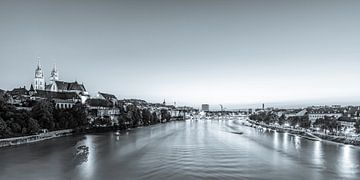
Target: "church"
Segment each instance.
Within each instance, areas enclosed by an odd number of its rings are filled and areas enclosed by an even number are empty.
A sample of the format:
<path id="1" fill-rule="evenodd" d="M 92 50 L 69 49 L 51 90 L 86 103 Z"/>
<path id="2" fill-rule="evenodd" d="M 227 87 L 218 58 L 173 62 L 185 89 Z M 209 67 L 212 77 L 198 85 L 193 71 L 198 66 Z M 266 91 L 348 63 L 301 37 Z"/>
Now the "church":
<path id="1" fill-rule="evenodd" d="M 77 81 L 71 82 L 61 81 L 59 78 L 59 73 L 55 65 L 50 74 L 49 83 L 46 83 L 43 71 L 39 60 L 35 72 L 35 76 L 33 82 L 30 87 L 30 91 L 32 95 L 33 99 L 50 99 L 55 101 L 57 108 L 70 108 L 77 102 L 85 103 L 86 100 L 90 97 L 83 84 L 79 84 Z"/>

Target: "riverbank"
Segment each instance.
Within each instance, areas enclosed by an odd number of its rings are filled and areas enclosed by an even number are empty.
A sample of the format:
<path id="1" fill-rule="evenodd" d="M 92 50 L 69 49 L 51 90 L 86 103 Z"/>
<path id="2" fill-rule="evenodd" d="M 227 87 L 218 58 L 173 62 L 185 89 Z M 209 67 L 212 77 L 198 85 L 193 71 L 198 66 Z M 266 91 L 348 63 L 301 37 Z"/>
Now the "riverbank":
<path id="1" fill-rule="evenodd" d="M 360 146 L 360 139 L 346 137 L 344 136 L 336 136 L 319 133 L 313 132 L 307 132 L 303 130 L 293 129 L 276 126 L 269 125 L 261 123 L 248 119 L 247 122 L 249 122 L 251 127 L 261 126 L 262 127 L 271 129 L 281 133 L 286 132 L 288 133 L 302 136 L 302 137 L 307 139 L 316 141 L 317 140 L 324 140 L 337 143 L 348 144 L 356 146 Z"/>
<path id="2" fill-rule="evenodd" d="M 0 139 L 0 148 L 3 147 L 14 146 L 24 144 L 32 143 L 50 139 L 60 137 L 72 135 L 75 131 L 76 130 L 71 129 L 67 129 L 65 130 L 53 131 L 45 133 L 43 133 L 35 135 L 26 136 L 9 138 L 4 139 Z"/>
<path id="3" fill-rule="evenodd" d="M 147 127 L 145 126 L 134 126 L 128 127 L 130 126 L 121 125 L 123 126 L 117 126 L 99 127 L 95 127 L 83 129 L 79 130 L 80 129 L 70 129 L 54 131 L 33 135 L 17 137 L 10 138 L 0 139 L 0 148 L 4 147 L 15 146 L 25 144 L 33 143 L 51 139 L 61 137 L 80 134 L 89 133 L 102 133 L 112 131 L 124 131 L 139 127 Z M 162 124 L 162 123 L 154 123 L 156 124 L 151 124 L 153 125 Z M 163 122 L 163 123 L 167 123 L 168 122 Z M 151 126 L 152 125 L 147 125 L 147 126 Z"/>

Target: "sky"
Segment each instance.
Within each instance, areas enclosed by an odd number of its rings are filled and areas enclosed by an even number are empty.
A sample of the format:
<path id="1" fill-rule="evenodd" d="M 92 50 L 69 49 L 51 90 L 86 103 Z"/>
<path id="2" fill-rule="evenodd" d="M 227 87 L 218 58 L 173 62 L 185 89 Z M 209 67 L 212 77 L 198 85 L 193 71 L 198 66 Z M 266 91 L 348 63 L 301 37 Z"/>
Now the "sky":
<path id="1" fill-rule="evenodd" d="M 115 94 L 119 99 L 128 98 L 138 98 L 153 102 L 161 102 L 165 99 L 170 104 L 198 106 L 203 103 L 209 103 L 214 107 L 223 104 L 230 108 L 251 105 L 259 106 L 263 103 L 279 105 L 335 103 L 358 103 L 360 99 L 360 33 L 360 0 L 337 1 L 333 0 L 209 0 L 56 0 L 0 0 L 0 89 L 10 89 L 25 85 L 29 87 L 33 79 L 38 57 L 40 57 L 47 82 L 53 65 L 57 65 L 61 80 L 83 82 L 90 93 L 94 95 L 99 91 Z"/>

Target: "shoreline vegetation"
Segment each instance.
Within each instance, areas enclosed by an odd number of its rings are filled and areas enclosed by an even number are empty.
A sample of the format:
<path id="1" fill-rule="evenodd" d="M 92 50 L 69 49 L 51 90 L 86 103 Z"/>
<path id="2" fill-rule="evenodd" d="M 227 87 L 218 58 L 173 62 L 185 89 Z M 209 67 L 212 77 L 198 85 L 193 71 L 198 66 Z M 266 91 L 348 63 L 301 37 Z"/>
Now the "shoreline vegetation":
<path id="1" fill-rule="evenodd" d="M 73 135 L 74 131 L 73 129 L 69 129 L 67 130 L 61 130 L 48 132 L 34 135 L 25 136 L 9 138 L 4 139 L 0 139 L 0 148 L 3 147 L 14 146 L 18 145 L 25 144 L 33 143 L 46 140 L 51 139 L 58 137 L 61 137 Z"/>
<path id="2" fill-rule="evenodd" d="M 170 121 L 172 118 L 170 114 L 165 108 L 160 111 L 160 117 L 155 113 L 146 108 L 141 109 L 133 105 L 129 106 L 125 110 L 122 105 L 119 105 L 120 112 L 118 116 L 118 123 L 115 124 L 110 118 L 101 118 L 99 117 L 92 119 L 85 104 L 77 103 L 72 108 L 66 109 L 57 109 L 52 101 L 47 100 L 37 101 L 33 102 L 29 110 L 16 108 L 14 105 L 7 103 L 0 98 L 0 147 L 3 147 L 30 143 L 65 136 L 76 134 L 98 132 L 103 132 L 111 130 L 126 130 L 129 128 L 135 128 L 141 126 L 146 126 Z"/>
<path id="3" fill-rule="evenodd" d="M 145 126 L 128 127 L 122 126 L 118 126 L 98 127 L 94 127 L 87 129 L 79 131 L 78 129 L 69 129 L 53 131 L 43 133 L 39 134 L 24 136 L 1 139 L 0 140 L 0 148 L 20 145 L 34 143 L 51 139 L 55 138 L 68 136 L 75 135 L 87 134 L 96 133 L 112 132 L 113 131 L 120 132 L 118 131 L 123 132 L 131 130 L 135 128 L 144 127 L 160 124 L 162 123 L 156 123 L 158 124 L 153 124 Z"/>

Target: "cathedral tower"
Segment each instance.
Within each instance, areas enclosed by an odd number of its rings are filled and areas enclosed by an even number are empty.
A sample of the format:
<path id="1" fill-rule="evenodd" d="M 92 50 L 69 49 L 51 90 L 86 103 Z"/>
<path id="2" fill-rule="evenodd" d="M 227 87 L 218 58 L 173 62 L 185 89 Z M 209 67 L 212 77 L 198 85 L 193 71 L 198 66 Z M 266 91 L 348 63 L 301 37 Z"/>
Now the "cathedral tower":
<path id="1" fill-rule="evenodd" d="M 45 90 L 45 82 L 43 73 L 40 62 L 40 58 L 38 58 L 38 63 L 37 67 L 35 71 L 35 76 L 33 84 L 34 90 Z"/>
<path id="2" fill-rule="evenodd" d="M 50 79 L 50 84 L 56 83 L 54 82 L 59 80 L 59 73 L 56 67 L 56 66 L 55 64 L 51 72 Z"/>

